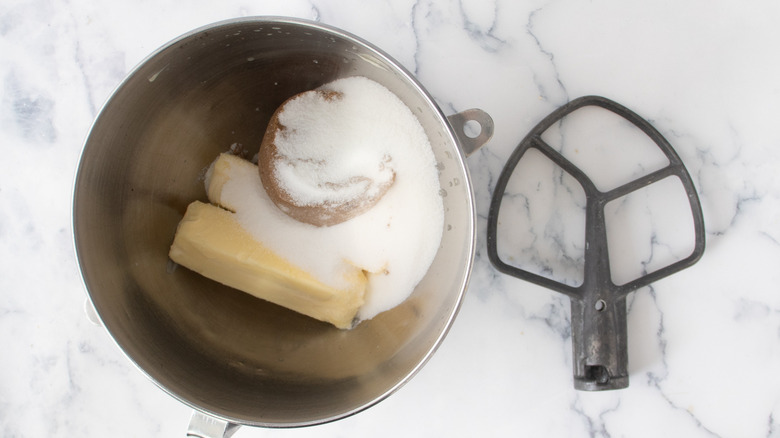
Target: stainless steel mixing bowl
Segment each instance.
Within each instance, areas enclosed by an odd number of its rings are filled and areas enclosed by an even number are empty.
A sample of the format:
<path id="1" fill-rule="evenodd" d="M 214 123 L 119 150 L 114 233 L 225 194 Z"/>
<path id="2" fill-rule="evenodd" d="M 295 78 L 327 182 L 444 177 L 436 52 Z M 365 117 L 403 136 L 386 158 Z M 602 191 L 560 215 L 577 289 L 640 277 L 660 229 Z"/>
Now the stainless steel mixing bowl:
<path id="1" fill-rule="evenodd" d="M 222 22 L 191 32 L 164 46 L 131 72 L 103 107 L 85 143 L 74 188 L 73 219 L 75 246 L 85 286 L 102 323 L 127 357 L 166 392 L 221 423 L 273 427 L 293 427 L 327 422 L 353 414 L 385 398 L 413 376 L 437 348 L 454 319 L 469 278 L 475 244 L 475 219 L 473 193 L 461 146 L 471 151 L 486 141 L 493 129 L 489 116 L 477 110 L 445 117 L 424 88 L 390 57 L 355 36 L 320 24 L 284 18 L 249 18 Z M 218 155 L 235 144 L 256 153 L 271 113 L 288 97 L 341 77 L 359 75 L 374 79 L 398 95 L 419 119 L 431 141 L 440 171 L 441 192 L 446 210 L 443 239 L 431 268 L 406 302 L 346 332 L 221 285 L 171 263 L 166 255 L 177 225 L 190 201 L 206 198 L 202 182 L 205 167 Z M 482 125 L 482 133 L 474 139 L 463 134 L 463 126 L 471 119 Z"/>

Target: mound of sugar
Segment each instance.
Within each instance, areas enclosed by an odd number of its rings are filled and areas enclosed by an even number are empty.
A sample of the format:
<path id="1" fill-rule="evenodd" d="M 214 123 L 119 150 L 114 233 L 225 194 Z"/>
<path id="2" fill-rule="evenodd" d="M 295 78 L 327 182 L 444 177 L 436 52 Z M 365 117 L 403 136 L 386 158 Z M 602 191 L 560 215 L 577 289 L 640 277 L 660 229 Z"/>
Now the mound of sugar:
<path id="1" fill-rule="evenodd" d="M 438 249 L 443 229 L 444 213 L 434 155 L 426 135 L 419 122 L 400 99 L 381 85 L 366 78 L 352 77 L 326 84 L 323 88 L 343 93 L 344 108 L 338 111 L 338 123 L 330 113 L 308 113 L 304 111 L 292 113 L 312 123 L 333 123 L 335 134 L 332 148 L 324 152 L 314 152 L 313 162 L 323 158 L 340 162 L 336 170 L 320 170 L 330 178 L 354 173 L 365 174 L 366 170 L 350 168 L 350 154 L 338 149 L 346 142 L 334 142 L 341 136 L 349 136 L 367 152 L 381 159 L 384 154 L 391 155 L 395 181 L 378 203 L 361 215 L 329 227 L 319 227 L 294 220 L 278 209 L 265 192 L 257 171 L 237 171 L 223 187 L 222 197 L 236 207 L 237 217 L 242 226 L 256 239 L 292 263 L 313 274 L 324 283 L 337 287 L 343 285 L 343 271 L 352 264 L 368 272 L 369 281 L 366 302 L 359 312 L 359 319 L 368 319 L 399 304 L 406 299 L 427 271 Z M 317 199 L 318 193 L 301 193 L 302 198 Z M 370 174 L 372 178 L 382 178 L 381 171 Z"/>
<path id="2" fill-rule="evenodd" d="M 392 183 L 394 176 L 394 164 L 392 160 L 393 144 L 398 136 L 397 130 L 403 127 L 382 121 L 382 117 L 398 118 L 397 114 L 387 114 L 395 109 L 392 105 L 388 110 L 379 110 L 388 99 L 371 99 L 384 94 L 377 89 L 380 85 L 361 78 L 328 84 L 324 90 L 334 91 L 338 93 L 307 92 L 301 94 L 284 104 L 284 110 L 279 113 L 279 123 L 285 127 L 276 135 L 275 144 L 279 159 L 274 168 L 274 175 L 280 187 L 290 195 L 296 205 L 306 206 L 338 204 L 362 197 L 370 198 L 377 195 L 382 187 Z"/>

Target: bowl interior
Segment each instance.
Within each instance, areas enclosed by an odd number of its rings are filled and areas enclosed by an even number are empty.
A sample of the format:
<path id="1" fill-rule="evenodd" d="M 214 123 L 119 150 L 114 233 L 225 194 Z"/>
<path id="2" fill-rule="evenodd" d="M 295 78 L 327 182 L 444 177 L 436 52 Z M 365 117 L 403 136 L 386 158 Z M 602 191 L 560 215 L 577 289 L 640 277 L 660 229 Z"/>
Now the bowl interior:
<path id="1" fill-rule="evenodd" d="M 468 278 L 473 252 L 474 223 L 471 190 L 465 165 L 445 118 L 420 86 L 388 57 L 350 35 L 317 24 L 283 19 L 243 19 L 221 23 L 189 33 L 156 52 L 128 77 L 104 106 L 85 144 L 74 190 L 74 234 L 78 258 L 88 293 L 105 327 L 127 356 L 163 389 L 186 403 L 205 412 L 237 423 L 275 427 L 301 426 L 334 420 L 361 410 L 390 394 L 417 371 L 439 344 L 456 313 Z M 349 331 L 342 331 L 206 279 L 169 261 L 167 254 L 175 229 L 189 202 L 206 199 L 202 179 L 206 167 L 220 153 L 237 144 L 255 154 L 272 112 L 288 97 L 344 76 L 367 76 L 395 92 L 417 116 L 429 136 L 438 162 L 445 209 L 445 229 L 440 249 L 427 275 L 405 303 Z"/>

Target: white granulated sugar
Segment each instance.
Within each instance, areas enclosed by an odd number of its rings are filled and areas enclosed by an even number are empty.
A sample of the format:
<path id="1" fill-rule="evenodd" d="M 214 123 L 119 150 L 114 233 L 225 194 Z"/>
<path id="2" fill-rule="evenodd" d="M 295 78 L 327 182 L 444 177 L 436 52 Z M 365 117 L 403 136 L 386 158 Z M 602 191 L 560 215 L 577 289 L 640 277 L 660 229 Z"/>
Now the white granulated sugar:
<path id="1" fill-rule="evenodd" d="M 294 220 L 278 209 L 265 192 L 256 168 L 233 173 L 223 189 L 222 197 L 229 204 L 238 206 L 236 213 L 242 226 L 258 240 L 283 257 L 319 278 L 324 283 L 337 287 L 345 283 L 343 273 L 351 264 L 369 272 L 367 300 L 358 315 L 359 319 L 368 319 L 399 304 L 407 298 L 427 271 L 438 249 L 442 234 L 444 214 L 434 155 L 424 131 L 410 110 L 393 94 L 381 85 L 360 76 L 335 81 L 322 88 L 344 93 L 337 104 L 301 101 L 279 121 L 286 126 L 310 124 L 333 129 L 321 138 L 312 138 L 299 130 L 300 136 L 287 136 L 284 151 L 312 164 L 310 171 L 315 177 L 337 180 L 360 174 L 375 182 L 387 177 L 387 168 L 391 166 L 396 175 L 393 184 L 377 204 L 366 212 L 345 222 L 328 227 L 318 227 Z M 302 198 L 313 202 L 322 201 L 321 193 L 305 189 Z M 366 158 L 371 162 L 386 162 L 388 166 L 369 169 L 363 164 Z M 326 161 L 328 166 L 315 163 Z"/>
<path id="2" fill-rule="evenodd" d="M 289 194 L 296 205 L 309 206 L 344 202 L 364 194 L 372 196 L 393 179 L 395 167 L 393 159 L 396 143 L 411 133 L 418 138 L 425 135 L 411 113 L 396 96 L 377 83 L 362 77 L 353 77 L 329 83 L 320 89 L 343 93 L 340 98 L 327 98 L 320 93 L 304 93 L 286 103 L 278 121 L 286 128 L 277 135 L 275 143 L 281 158 L 273 173 L 281 189 Z"/>

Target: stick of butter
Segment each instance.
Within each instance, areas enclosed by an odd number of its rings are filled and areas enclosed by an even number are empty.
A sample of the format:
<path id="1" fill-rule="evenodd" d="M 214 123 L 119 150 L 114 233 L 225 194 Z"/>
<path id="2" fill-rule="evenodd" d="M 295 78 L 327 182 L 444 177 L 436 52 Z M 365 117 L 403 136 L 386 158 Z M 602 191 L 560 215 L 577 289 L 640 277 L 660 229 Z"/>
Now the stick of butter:
<path id="1" fill-rule="evenodd" d="M 189 205 L 185 214 L 179 224 L 169 255 L 173 261 L 204 276 L 257 297 L 331 324 L 342 329 L 352 327 L 356 314 L 365 301 L 367 279 L 363 271 L 356 268 L 350 275 L 347 289 L 338 289 L 322 283 L 309 273 L 287 261 L 253 238 L 239 223 L 232 212 L 211 204 L 195 201 Z M 210 201 L 219 203 L 221 185 L 230 177 L 229 172 L 230 166 L 254 165 L 239 158 L 223 154 L 211 167 L 207 189 Z"/>

